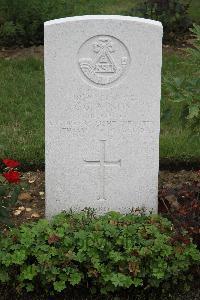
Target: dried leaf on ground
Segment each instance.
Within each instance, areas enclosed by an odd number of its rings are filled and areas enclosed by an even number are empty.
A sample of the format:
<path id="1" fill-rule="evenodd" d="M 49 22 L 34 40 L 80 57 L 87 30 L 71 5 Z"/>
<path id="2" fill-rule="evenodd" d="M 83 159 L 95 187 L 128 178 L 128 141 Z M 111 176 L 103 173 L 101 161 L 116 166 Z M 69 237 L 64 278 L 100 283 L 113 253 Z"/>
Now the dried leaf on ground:
<path id="1" fill-rule="evenodd" d="M 29 201 L 33 198 L 32 197 L 28 192 L 24 192 L 20 193 L 20 195 L 18 196 L 18 200 L 21 201 Z"/>
<path id="2" fill-rule="evenodd" d="M 20 210 L 16 210 L 12 213 L 16 216 L 17 216 L 21 214 L 23 212 Z"/>
<path id="3" fill-rule="evenodd" d="M 40 215 L 37 213 L 33 213 L 32 215 L 31 213 L 31 218 L 40 218 Z"/>
<path id="4" fill-rule="evenodd" d="M 181 206 L 180 205 L 177 200 L 177 197 L 176 196 L 172 194 L 173 195 L 168 195 L 164 198 L 169 202 L 170 206 L 171 206 L 177 209 Z"/>
<path id="5" fill-rule="evenodd" d="M 32 208 L 27 208 L 25 209 L 27 213 L 28 212 L 32 211 Z"/>

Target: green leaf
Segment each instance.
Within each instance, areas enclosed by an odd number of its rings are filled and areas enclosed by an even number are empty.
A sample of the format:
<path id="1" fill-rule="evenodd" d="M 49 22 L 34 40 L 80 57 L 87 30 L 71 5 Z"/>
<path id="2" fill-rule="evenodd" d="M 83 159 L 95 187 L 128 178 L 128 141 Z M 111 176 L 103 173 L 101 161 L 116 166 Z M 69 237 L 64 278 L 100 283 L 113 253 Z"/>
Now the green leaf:
<path id="1" fill-rule="evenodd" d="M 134 278 L 133 281 L 133 283 L 135 287 L 142 286 L 143 284 L 143 282 L 141 278 Z"/>
<path id="2" fill-rule="evenodd" d="M 2 183 L 6 180 L 5 179 L 0 173 L 0 183 Z"/>
<path id="3" fill-rule="evenodd" d="M 31 280 L 37 275 L 38 271 L 38 267 L 34 264 L 32 265 L 30 265 L 26 266 L 25 270 L 24 268 L 20 275 L 20 280 Z"/>
<path id="4" fill-rule="evenodd" d="M 178 103 L 185 101 L 185 98 L 183 97 L 175 96 L 177 97 L 173 99 L 173 102 Z"/>
<path id="5" fill-rule="evenodd" d="M 133 282 L 130 276 L 127 276 L 121 273 L 110 273 L 112 274 L 108 275 L 107 280 L 109 279 L 115 287 L 124 287 L 129 288 Z"/>
<path id="6" fill-rule="evenodd" d="M 111 259 L 115 262 L 119 262 L 119 261 L 123 260 L 123 256 L 119 253 L 121 252 L 111 251 L 110 251 L 109 255 L 110 259 Z"/>
<path id="7" fill-rule="evenodd" d="M 0 273 L 0 282 L 4 283 L 9 281 L 9 277 L 8 273 L 6 269 L 2 269 L 2 268 L 1 266 Z"/>
<path id="8" fill-rule="evenodd" d="M 22 248 L 21 250 L 17 250 L 11 255 L 12 259 L 12 262 L 15 264 L 22 265 L 24 262 L 26 258 L 26 253 Z"/>
<path id="9" fill-rule="evenodd" d="M 34 290 L 34 285 L 31 283 L 26 283 L 26 291 L 29 292 L 35 291 Z"/>
<path id="10" fill-rule="evenodd" d="M 18 198 L 21 188 L 19 185 L 16 185 L 13 190 L 11 194 L 11 202 L 10 200 L 11 205 L 13 205 L 17 202 Z"/>
<path id="11" fill-rule="evenodd" d="M 53 284 L 55 291 L 59 292 L 63 291 L 66 287 L 66 285 L 65 281 L 55 281 Z"/>
<path id="12" fill-rule="evenodd" d="M 78 272 L 74 272 L 70 274 L 70 276 L 69 280 L 70 284 L 74 286 L 75 285 L 79 284 L 81 280 L 82 277 L 80 273 Z"/>

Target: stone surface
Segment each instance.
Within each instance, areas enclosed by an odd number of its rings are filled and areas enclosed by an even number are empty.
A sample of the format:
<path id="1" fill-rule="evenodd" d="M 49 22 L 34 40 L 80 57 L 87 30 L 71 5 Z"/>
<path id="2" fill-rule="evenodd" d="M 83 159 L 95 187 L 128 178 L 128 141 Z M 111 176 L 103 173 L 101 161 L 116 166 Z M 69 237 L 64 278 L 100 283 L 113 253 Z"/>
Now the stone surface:
<path id="1" fill-rule="evenodd" d="M 45 23 L 45 88 L 46 108 L 46 216 L 49 217 L 63 210 L 80 210 L 86 207 L 96 208 L 99 213 L 114 210 L 128 213 L 133 207 L 145 207 L 149 210 L 157 210 L 158 169 L 159 165 L 159 144 L 162 44 L 162 26 L 159 22 L 137 18 L 117 16 L 82 16 L 49 21 Z"/>

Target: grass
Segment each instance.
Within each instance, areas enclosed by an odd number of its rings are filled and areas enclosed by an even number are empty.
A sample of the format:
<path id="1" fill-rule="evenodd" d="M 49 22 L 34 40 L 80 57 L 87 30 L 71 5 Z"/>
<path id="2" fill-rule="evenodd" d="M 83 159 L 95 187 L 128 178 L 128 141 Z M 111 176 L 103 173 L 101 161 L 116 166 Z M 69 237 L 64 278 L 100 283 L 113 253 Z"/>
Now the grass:
<path id="1" fill-rule="evenodd" d="M 191 3 L 189 10 L 189 13 L 193 21 L 194 22 L 199 24 L 200 22 L 200 1 L 198 0 L 192 0 Z"/>
<path id="2" fill-rule="evenodd" d="M 32 58 L 24 60 L 0 60 L 0 157 L 4 156 L 12 157 L 24 162 L 28 162 L 39 163 L 44 161 L 44 89 L 43 66 L 40 61 Z"/>
<path id="3" fill-rule="evenodd" d="M 10 157 L 18 159 L 24 163 L 41 165 L 44 161 L 44 84 L 43 63 L 39 60 L 32 58 L 27 58 L 23 60 L 21 59 L 0 60 L 0 157 Z M 163 95 L 161 103 L 161 112 L 170 106 L 172 109 L 172 114 L 168 120 L 161 120 L 160 151 L 160 158 L 167 158 L 179 160 L 193 160 L 200 159 L 200 140 L 193 136 L 192 130 L 187 128 L 182 127 L 179 117 L 181 108 L 180 104 L 169 103 Z M 163 76 L 170 76 L 171 72 L 175 77 L 185 71 L 184 66 L 181 62 L 187 58 L 177 54 L 173 54 L 165 53 L 163 63 Z"/>
<path id="4" fill-rule="evenodd" d="M 74 15 L 81 15 L 88 14 L 123 14 L 123 12 L 127 12 L 128 11 L 135 6 L 136 1 L 134 0 L 88 0 L 86 1 L 81 1 L 77 2 L 77 4 L 74 9 Z"/>

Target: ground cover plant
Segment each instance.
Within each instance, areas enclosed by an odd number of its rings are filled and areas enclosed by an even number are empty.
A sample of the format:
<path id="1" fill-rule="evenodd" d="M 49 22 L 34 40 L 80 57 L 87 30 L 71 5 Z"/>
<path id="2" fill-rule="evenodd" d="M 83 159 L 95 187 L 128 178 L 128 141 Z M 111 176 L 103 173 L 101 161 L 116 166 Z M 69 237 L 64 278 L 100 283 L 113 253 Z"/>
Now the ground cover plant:
<path id="1" fill-rule="evenodd" d="M 50 221 L 46 220 L 41 220 L 36 223 L 22 226 L 18 229 L 13 229 L 7 232 L 0 240 L 0 282 L 15 289 L 20 293 L 24 290 L 32 291 L 42 286 L 44 290 L 49 291 L 61 292 L 69 286 L 90 289 L 94 294 L 100 291 L 102 294 L 113 293 L 122 289 L 142 287 L 144 289 L 159 287 L 162 283 L 172 281 L 176 282 L 181 280 L 185 283 L 192 278 L 192 272 L 189 276 L 188 272 L 191 267 L 200 263 L 200 253 L 185 232 L 177 232 L 170 221 L 157 215 L 136 215 L 132 214 L 124 215 L 114 212 L 110 212 L 103 216 L 97 218 L 93 212 L 89 209 L 84 212 L 76 214 L 72 213 L 58 215 Z"/>

